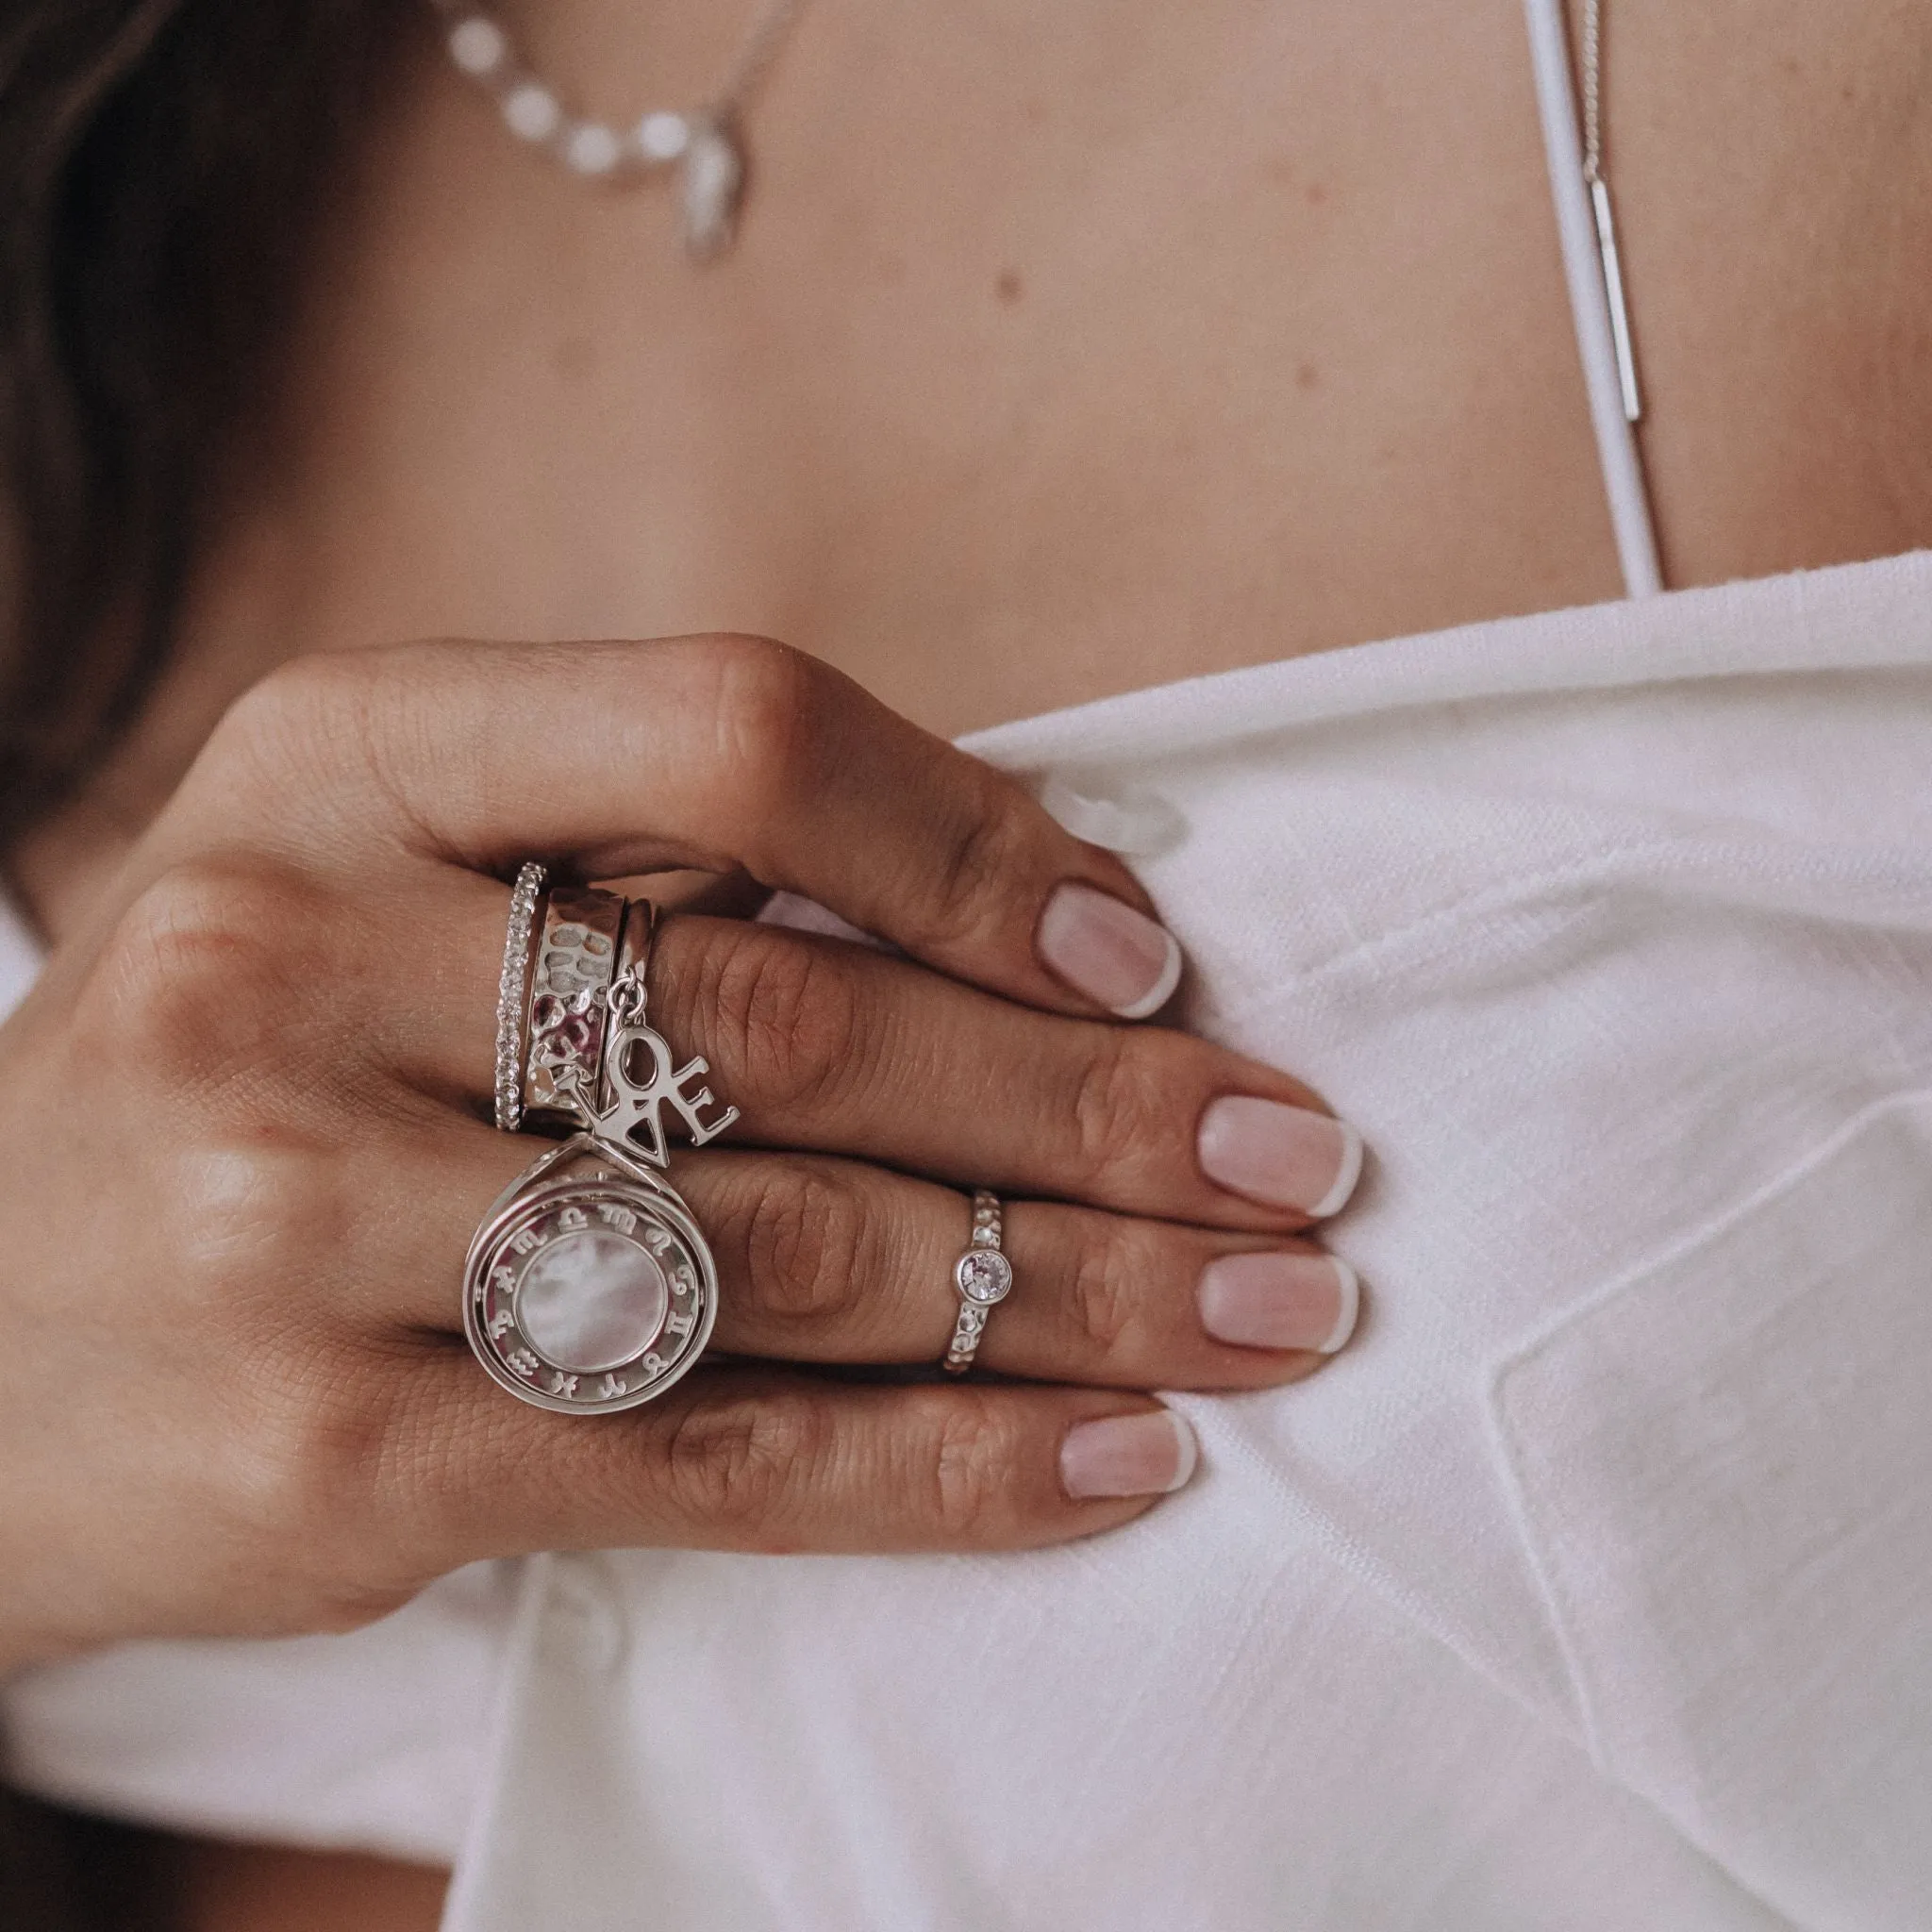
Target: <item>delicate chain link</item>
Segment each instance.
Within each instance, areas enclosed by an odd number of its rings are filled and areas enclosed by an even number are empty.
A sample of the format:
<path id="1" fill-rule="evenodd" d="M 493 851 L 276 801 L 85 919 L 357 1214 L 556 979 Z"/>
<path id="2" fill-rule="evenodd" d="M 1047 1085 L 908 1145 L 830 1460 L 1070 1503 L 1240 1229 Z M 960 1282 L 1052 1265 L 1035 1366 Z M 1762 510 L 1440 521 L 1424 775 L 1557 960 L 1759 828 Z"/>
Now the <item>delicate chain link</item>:
<path id="1" fill-rule="evenodd" d="M 1586 182 L 1593 184 L 1601 178 L 1602 144 L 1601 83 L 1602 35 L 1600 0 L 1584 0 L 1580 57 L 1583 99 L 1584 148 L 1583 171 Z"/>
<path id="2" fill-rule="evenodd" d="M 1581 71 L 1583 135 L 1582 175 L 1591 199 L 1603 274 L 1604 288 L 1625 420 L 1633 425 L 1641 420 L 1642 405 L 1609 187 L 1603 171 L 1602 62 L 1602 0 L 1581 0 L 1582 24 L 1577 59 Z"/>
<path id="3" fill-rule="evenodd" d="M 715 99 L 714 109 L 722 115 L 733 115 L 745 105 L 775 58 L 804 0 L 772 0 L 747 39 Z"/>
<path id="4" fill-rule="evenodd" d="M 644 1027 L 647 1020 L 647 976 L 659 918 L 656 903 L 646 898 L 627 903 L 621 929 L 623 935 L 620 966 L 605 998 L 610 1017 L 620 1027 Z M 641 921 L 641 932 L 632 939 L 632 922 Z"/>

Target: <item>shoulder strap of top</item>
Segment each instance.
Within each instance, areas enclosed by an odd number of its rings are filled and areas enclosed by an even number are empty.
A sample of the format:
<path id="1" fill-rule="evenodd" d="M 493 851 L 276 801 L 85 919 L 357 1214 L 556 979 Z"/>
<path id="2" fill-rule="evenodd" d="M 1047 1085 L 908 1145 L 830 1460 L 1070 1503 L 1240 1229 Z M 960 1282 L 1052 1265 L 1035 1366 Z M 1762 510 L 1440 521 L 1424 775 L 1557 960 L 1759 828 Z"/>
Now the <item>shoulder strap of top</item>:
<path id="1" fill-rule="evenodd" d="M 25 922 L 9 902 L 4 887 L 0 885 L 0 1021 L 4 1021 L 26 993 L 39 971 L 42 950 Z"/>
<path id="2" fill-rule="evenodd" d="M 1563 0 L 1524 0 L 1538 101 L 1572 312 L 1587 386 L 1595 439 L 1626 591 L 1632 597 L 1655 594 L 1663 588 L 1641 453 L 1631 426 L 1625 419 L 1592 211 L 1585 183 Z"/>

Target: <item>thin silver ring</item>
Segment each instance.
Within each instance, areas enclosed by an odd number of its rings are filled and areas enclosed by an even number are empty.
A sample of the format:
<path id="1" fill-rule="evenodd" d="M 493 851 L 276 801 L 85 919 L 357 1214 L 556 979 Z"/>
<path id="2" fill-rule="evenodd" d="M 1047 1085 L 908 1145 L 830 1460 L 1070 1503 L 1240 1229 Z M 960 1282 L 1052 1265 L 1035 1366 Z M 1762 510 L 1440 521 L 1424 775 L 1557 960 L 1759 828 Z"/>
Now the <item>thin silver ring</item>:
<path id="1" fill-rule="evenodd" d="M 955 1263 L 951 1276 L 960 1303 L 954 1332 L 941 1367 L 949 1374 L 961 1376 L 971 1369 L 991 1307 L 1009 1295 L 1014 1281 L 1010 1260 L 1003 1251 L 1003 1212 L 996 1195 L 980 1189 L 973 1196 L 971 1243 Z"/>
<path id="2" fill-rule="evenodd" d="M 512 891 L 499 985 L 496 1016 L 494 1076 L 494 1120 L 499 1131 L 519 1132 L 523 1119 L 523 1075 L 530 974 L 539 910 L 547 872 L 542 863 L 529 860 L 520 868 Z"/>

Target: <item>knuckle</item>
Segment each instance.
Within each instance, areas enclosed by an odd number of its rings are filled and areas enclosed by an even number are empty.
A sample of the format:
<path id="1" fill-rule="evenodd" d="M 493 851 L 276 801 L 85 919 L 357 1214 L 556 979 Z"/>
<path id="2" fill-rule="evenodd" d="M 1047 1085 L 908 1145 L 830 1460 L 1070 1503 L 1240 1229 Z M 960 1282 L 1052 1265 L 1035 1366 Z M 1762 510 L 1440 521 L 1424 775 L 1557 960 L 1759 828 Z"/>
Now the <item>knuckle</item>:
<path id="1" fill-rule="evenodd" d="M 958 822 L 943 830 L 927 922 L 929 941 L 941 946 L 958 946 L 983 940 L 1010 920 L 1016 884 L 1037 872 L 1037 833 L 1018 801 L 992 773 L 967 767 L 974 778 L 970 794 L 962 799 Z"/>
<path id="2" fill-rule="evenodd" d="M 291 1592 L 317 1604 L 323 1615 L 363 1619 L 406 1586 L 391 1541 L 383 1533 L 380 1500 L 388 1489 L 394 1430 L 365 1365 L 338 1344 L 319 1341 L 300 1350 L 279 1349 L 256 1356 L 228 1390 L 223 1487 L 229 1515 L 238 1519 L 263 1562 L 286 1571 Z"/>
<path id="3" fill-rule="evenodd" d="M 448 691 L 453 651 L 446 643 L 423 642 L 309 653 L 285 662 L 236 700 L 211 735 L 184 789 L 230 821 L 237 812 L 258 813 L 285 834 L 338 826 L 346 813 L 374 800 L 387 819 L 425 833 L 419 801 L 424 769 L 434 769 L 442 784 L 458 782 L 464 770 L 425 756 L 449 728 Z"/>
<path id="4" fill-rule="evenodd" d="M 866 1300 L 868 1283 L 876 1277 L 878 1236 L 861 1189 L 849 1177 L 803 1161 L 762 1189 L 751 1213 L 746 1234 L 748 1268 L 759 1306 L 784 1324 L 841 1326 L 850 1324 Z"/>
<path id="5" fill-rule="evenodd" d="M 367 739 L 360 725 L 369 708 L 379 652 L 314 652 L 289 659 L 246 690 L 230 706 L 210 735 L 197 776 L 211 772 L 274 786 L 286 798 L 291 767 L 299 772 L 313 766 L 319 753 Z"/>
<path id="6" fill-rule="evenodd" d="M 666 1463 L 672 1493 L 688 1517 L 735 1542 L 755 1543 L 774 1528 L 788 1487 L 801 1479 L 808 1483 L 826 1456 L 829 1424 L 822 1408 L 803 1391 L 779 1391 L 691 1406 L 676 1422 L 667 1447 Z"/>
<path id="7" fill-rule="evenodd" d="M 715 723 L 720 781 L 733 793 L 734 809 L 750 824 L 764 824 L 784 813 L 808 783 L 820 730 L 822 675 L 812 660 L 791 647 L 759 637 L 725 634 L 706 638 L 700 644 Z"/>
<path id="8" fill-rule="evenodd" d="M 1172 1084 L 1163 1078 L 1157 1036 L 1101 1026 L 1095 1029 L 1092 1050 L 1074 1071 L 1072 1097 L 1062 1116 L 1070 1124 L 1073 1158 L 1080 1181 L 1090 1184 L 1105 1174 L 1114 1194 L 1146 1169 L 1170 1132 L 1173 1108 Z"/>
<path id="9" fill-rule="evenodd" d="M 989 1391 L 969 1389 L 936 1391 L 930 1428 L 929 1480 L 933 1521 L 947 1541 L 969 1544 L 997 1537 L 1012 1514 L 1013 1473 L 1022 1464 L 1026 1447 L 1022 1421 L 1012 1406 L 996 1402 Z"/>
<path id="10" fill-rule="evenodd" d="M 1150 1227 L 1124 1221 L 1100 1224 L 1091 1238 L 1084 1241 L 1074 1265 L 1068 1296 L 1068 1314 L 1084 1353 L 1103 1366 L 1131 1353 L 1141 1337 L 1148 1301 L 1147 1284 L 1164 1279 L 1168 1274 L 1161 1238 Z"/>
<path id="11" fill-rule="evenodd" d="M 326 976 L 326 961 L 316 957 L 330 922 L 317 921 L 309 889 L 293 874 L 266 861 L 224 856 L 183 861 L 148 886 L 118 921 L 81 991 L 75 1013 L 79 1030 L 125 1065 L 130 1055 L 176 1080 L 197 1085 L 271 1064 L 286 1050 L 288 1019 L 307 987 Z"/>
<path id="12" fill-rule="evenodd" d="M 312 652 L 291 658 L 263 675 L 236 700 L 223 723 L 251 729 L 269 729 L 325 715 L 340 706 L 349 692 L 366 685 L 373 658 L 368 654 Z"/>
<path id="13" fill-rule="evenodd" d="M 300 1326 L 316 1305 L 305 1292 L 354 1253 L 367 1218 L 366 1197 L 341 1171 L 342 1162 L 291 1133 L 258 1131 L 245 1138 L 231 1136 L 184 1145 L 167 1170 L 174 1232 L 169 1244 L 180 1262 L 175 1274 L 185 1293 L 224 1324 L 246 1320 L 251 1311 L 278 1331 L 275 1341 Z"/>
<path id="14" fill-rule="evenodd" d="M 727 1066 L 747 1071 L 768 1108 L 809 1108 L 827 1101 L 865 1062 L 860 981 L 850 961 L 835 946 L 791 935 L 738 927 L 723 934 L 709 964 L 704 1009 L 712 1012 L 721 1030 L 720 1054 Z"/>

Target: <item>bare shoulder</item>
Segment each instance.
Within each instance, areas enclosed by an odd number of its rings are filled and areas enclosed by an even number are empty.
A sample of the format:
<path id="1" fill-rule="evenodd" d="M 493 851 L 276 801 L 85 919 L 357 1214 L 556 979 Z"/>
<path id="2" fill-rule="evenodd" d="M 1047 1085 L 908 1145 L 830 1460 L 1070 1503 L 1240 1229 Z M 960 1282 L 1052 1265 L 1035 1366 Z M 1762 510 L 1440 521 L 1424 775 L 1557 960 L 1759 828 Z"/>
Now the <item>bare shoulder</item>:
<path id="1" fill-rule="evenodd" d="M 1607 166 L 1617 196 L 1648 400 L 1643 440 L 1674 581 L 1705 581 L 1910 549 L 1932 541 L 1932 296 L 1924 273 L 1932 234 L 1932 14 L 1898 0 L 1857 0 L 1824 8 L 1805 0 L 1611 0 L 1605 7 Z"/>

